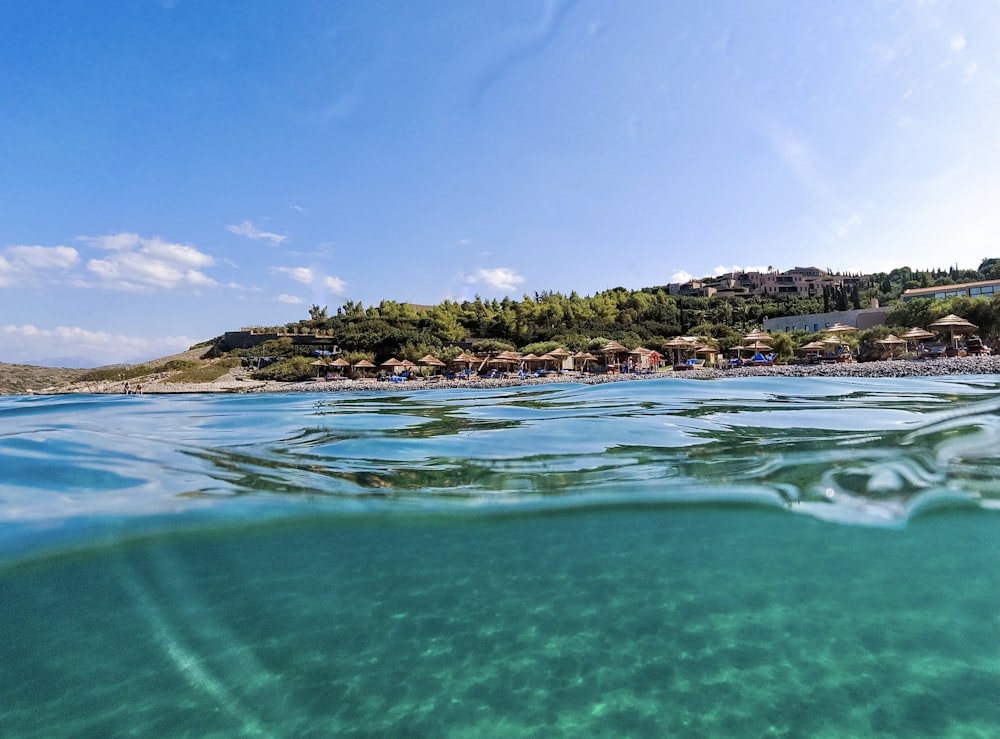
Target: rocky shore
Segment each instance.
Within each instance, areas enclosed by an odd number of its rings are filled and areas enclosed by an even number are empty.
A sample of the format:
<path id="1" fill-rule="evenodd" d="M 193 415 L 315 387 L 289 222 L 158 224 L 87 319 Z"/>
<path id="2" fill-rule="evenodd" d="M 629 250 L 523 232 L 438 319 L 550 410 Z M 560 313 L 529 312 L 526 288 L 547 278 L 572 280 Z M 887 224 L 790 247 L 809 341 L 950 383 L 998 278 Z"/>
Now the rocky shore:
<path id="1" fill-rule="evenodd" d="M 524 379 L 513 378 L 501 379 L 474 378 L 467 380 L 436 379 L 401 382 L 381 382 L 373 380 L 321 380 L 291 383 L 254 380 L 238 371 L 210 383 L 171 383 L 167 377 L 141 383 L 141 392 L 145 394 L 298 392 L 405 391 L 452 388 L 497 388 L 541 385 L 556 382 L 574 382 L 588 384 L 659 379 L 684 381 L 757 376 L 895 378 L 916 376 L 971 375 L 985 374 L 1000 375 L 1000 356 L 983 356 L 923 360 L 901 360 L 842 364 L 784 365 L 727 369 L 701 369 L 675 372 L 670 370 L 645 374 L 580 375 L 576 374 Z M 36 391 L 40 394 L 91 393 L 122 393 L 126 390 L 120 382 L 78 383 Z M 133 381 L 130 391 L 138 389 Z"/>

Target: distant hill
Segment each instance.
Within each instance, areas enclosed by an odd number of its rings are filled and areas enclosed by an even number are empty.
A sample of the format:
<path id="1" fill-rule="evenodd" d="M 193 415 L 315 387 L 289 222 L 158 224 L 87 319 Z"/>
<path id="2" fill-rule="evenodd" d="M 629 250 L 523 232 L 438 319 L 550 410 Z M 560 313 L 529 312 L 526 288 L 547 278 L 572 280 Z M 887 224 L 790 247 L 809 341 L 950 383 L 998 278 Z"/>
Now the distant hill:
<path id="1" fill-rule="evenodd" d="M 86 369 L 100 367 L 102 363 L 92 358 L 79 356 L 64 356 L 60 357 L 33 358 L 23 363 L 26 365 L 59 368 Z"/>

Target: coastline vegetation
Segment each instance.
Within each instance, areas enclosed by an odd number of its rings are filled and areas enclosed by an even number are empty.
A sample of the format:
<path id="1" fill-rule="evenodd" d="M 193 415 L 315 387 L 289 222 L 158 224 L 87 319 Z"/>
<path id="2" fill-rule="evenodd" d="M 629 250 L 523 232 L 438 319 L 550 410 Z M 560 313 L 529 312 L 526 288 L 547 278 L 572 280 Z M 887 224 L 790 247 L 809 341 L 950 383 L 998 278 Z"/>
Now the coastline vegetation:
<path id="1" fill-rule="evenodd" d="M 744 333 L 761 326 L 765 319 L 868 307 L 875 298 L 881 305 L 894 304 L 885 324 L 844 337 L 856 357 L 862 360 L 879 358 L 884 350 L 875 343 L 892 331 L 926 325 L 949 312 L 961 315 L 979 326 L 983 340 L 1000 339 L 1000 297 L 898 300 L 905 289 L 1000 278 L 1000 259 L 984 259 L 978 270 L 914 271 L 906 267 L 869 276 L 866 287 L 827 289 L 815 296 L 692 297 L 672 294 L 669 286 L 629 290 L 619 287 L 585 297 L 576 293 L 544 292 L 520 298 L 449 300 L 428 307 L 386 300 L 371 306 L 348 300 L 331 315 L 326 307 L 311 306 L 308 318 L 279 328 L 289 334 L 329 336 L 351 365 L 364 358 L 376 364 L 391 357 L 415 361 L 428 353 L 447 361 L 472 343 L 477 354 L 516 349 L 540 355 L 560 345 L 571 351 L 594 351 L 612 339 L 630 348 L 642 346 L 663 352 L 663 345 L 675 336 L 694 336 L 724 353 L 740 345 Z M 247 357 L 264 355 L 279 361 L 253 374 L 258 379 L 300 380 L 315 376 L 311 348 L 285 337 L 241 353 Z M 773 332 L 769 343 L 780 359 L 790 359 L 799 345 L 824 337 L 822 332 Z"/>

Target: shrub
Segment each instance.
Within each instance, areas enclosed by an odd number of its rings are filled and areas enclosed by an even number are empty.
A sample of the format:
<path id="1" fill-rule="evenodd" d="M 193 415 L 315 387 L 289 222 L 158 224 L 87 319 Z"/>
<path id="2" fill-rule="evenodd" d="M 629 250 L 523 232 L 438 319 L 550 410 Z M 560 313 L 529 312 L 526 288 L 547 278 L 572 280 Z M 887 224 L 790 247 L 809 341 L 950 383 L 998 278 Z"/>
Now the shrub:
<path id="1" fill-rule="evenodd" d="M 172 360 L 165 363 L 162 367 L 162 371 L 182 371 L 194 369 L 200 364 L 192 360 Z"/>
<path id="2" fill-rule="evenodd" d="M 312 358 L 299 356 L 282 360 L 275 363 L 254 373 L 252 378 L 263 380 L 273 380 L 291 382 L 309 380 L 315 376 L 316 369 L 312 364 Z"/>
<path id="3" fill-rule="evenodd" d="M 120 381 L 148 375 L 157 371 L 157 368 L 144 364 L 140 365 L 128 366 L 123 365 L 119 366 L 99 368 L 88 371 L 81 376 L 80 380 L 86 382 L 115 381 Z"/>
<path id="4" fill-rule="evenodd" d="M 213 382 L 217 380 L 228 372 L 229 368 L 221 364 L 212 364 L 199 366 L 191 362 L 192 366 L 183 369 L 165 380 L 166 382 L 175 383 L 204 383 Z"/>

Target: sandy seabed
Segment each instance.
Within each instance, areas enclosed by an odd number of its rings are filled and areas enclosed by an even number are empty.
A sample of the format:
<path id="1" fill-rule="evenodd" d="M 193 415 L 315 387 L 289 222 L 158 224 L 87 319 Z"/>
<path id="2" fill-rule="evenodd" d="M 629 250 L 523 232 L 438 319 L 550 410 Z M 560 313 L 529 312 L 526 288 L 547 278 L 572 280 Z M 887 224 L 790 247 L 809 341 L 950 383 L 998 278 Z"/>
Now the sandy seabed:
<path id="1" fill-rule="evenodd" d="M 658 379 L 696 380 L 750 376 L 895 378 L 913 376 L 1000 374 L 1000 355 L 925 360 L 899 360 L 858 363 L 839 363 L 804 365 L 781 365 L 724 369 L 697 369 L 686 371 L 669 370 L 638 374 L 591 374 L 569 373 L 541 378 L 472 378 L 467 380 L 449 379 L 424 379 L 401 382 L 344 379 L 295 382 L 261 381 L 237 373 L 224 376 L 217 381 L 208 383 L 173 383 L 166 377 L 127 386 L 131 393 L 140 387 L 143 394 L 301 392 L 385 391 L 389 392 L 452 388 L 498 388 L 540 385 L 555 382 L 571 382 L 587 384 Z M 125 385 L 121 382 L 100 382 L 96 383 L 74 383 L 63 387 L 45 389 L 35 394 L 98 393 L 125 393 Z"/>

